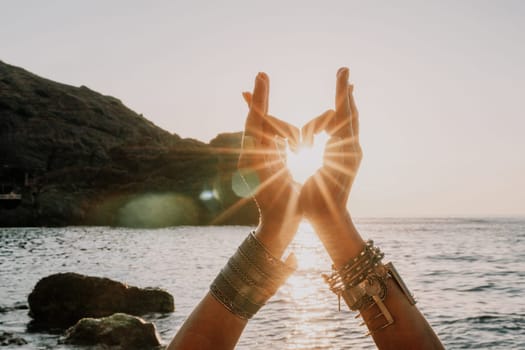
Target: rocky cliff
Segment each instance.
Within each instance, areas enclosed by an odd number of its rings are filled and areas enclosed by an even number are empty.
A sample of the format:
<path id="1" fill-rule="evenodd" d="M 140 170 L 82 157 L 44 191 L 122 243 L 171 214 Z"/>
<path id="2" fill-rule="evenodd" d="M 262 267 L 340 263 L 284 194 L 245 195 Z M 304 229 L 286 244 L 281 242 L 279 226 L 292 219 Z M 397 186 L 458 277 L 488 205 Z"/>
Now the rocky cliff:
<path id="1" fill-rule="evenodd" d="M 15 188 L 22 196 L 21 202 L 13 208 L 8 205 L 0 205 L 0 226 L 69 225 L 106 225 L 148 227 L 195 224 L 253 224 L 257 222 L 257 210 L 251 201 L 244 201 L 232 191 L 232 180 L 235 176 L 236 150 L 240 143 L 240 133 L 219 134 L 209 145 L 193 139 L 184 139 L 159 128 L 142 116 L 129 109 L 118 99 L 95 92 L 84 86 L 75 87 L 51 81 L 0 61 L 0 173 L 0 184 L 5 189 Z"/>

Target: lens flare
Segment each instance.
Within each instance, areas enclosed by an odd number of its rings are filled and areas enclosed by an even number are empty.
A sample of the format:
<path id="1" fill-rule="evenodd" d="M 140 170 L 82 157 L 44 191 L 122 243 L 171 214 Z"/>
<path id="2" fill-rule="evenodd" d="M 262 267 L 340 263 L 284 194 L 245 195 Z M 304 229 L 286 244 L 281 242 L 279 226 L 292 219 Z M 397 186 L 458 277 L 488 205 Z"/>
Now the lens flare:
<path id="1" fill-rule="evenodd" d="M 176 193 L 147 193 L 136 196 L 130 200 L 118 210 L 117 225 L 128 227 L 161 227 L 183 225 L 190 225 L 198 223 L 198 209 L 192 198 Z"/>

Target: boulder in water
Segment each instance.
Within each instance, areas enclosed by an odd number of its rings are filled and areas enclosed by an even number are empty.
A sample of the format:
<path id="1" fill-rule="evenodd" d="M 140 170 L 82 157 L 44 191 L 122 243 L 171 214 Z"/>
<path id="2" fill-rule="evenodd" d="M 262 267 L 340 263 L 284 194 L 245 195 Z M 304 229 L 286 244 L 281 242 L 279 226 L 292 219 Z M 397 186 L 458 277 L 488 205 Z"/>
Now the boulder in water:
<path id="1" fill-rule="evenodd" d="M 141 318 L 121 313 L 117 313 L 107 317 L 98 319 L 92 318 L 84 318 L 80 320 L 72 327 L 66 331 L 64 342 L 69 344 L 84 345 L 104 345 L 109 346 L 113 349 L 146 349 L 157 348 L 160 344 L 160 338 L 153 323 L 147 323 Z"/>
<path id="2" fill-rule="evenodd" d="M 175 308 L 173 296 L 166 291 L 156 288 L 140 288 L 131 286 L 106 278 L 94 277 L 73 273 L 57 273 L 41 279 L 36 285 L 28 298 L 30 310 L 29 314 L 34 320 L 33 326 L 37 328 L 66 328 L 74 324 L 83 317 L 104 317 L 120 312 L 135 315 L 141 315 L 151 312 L 173 312 Z"/>

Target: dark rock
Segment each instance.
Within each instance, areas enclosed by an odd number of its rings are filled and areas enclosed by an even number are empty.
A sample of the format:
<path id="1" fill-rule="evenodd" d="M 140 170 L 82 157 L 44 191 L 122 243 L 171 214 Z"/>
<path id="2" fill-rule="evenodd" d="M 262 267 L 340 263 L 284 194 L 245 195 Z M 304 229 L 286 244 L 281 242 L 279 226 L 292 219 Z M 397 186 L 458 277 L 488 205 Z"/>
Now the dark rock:
<path id="1" fill-rule="evenodd" d="M 146 349 L 155 348 L 160 345 L 160 338 L 153 323 L 146 323 L 143 319 L 125 314 L 121 313 L 117 313 L 110 316 L 99 319 L 91 318 L 84 318 L 80 320 L 72 327 L 66 331 L 64 342 L 68 344 L 85 345 L 105 345 L 117 349 Z"/>
<path id="2" fill-rule="evenodd" d="M 72 273 L 59 273 L 41 279 L 36 285 L 28 298 L 30 310 L 29 314 L 34 319 L 33 328 L 65 328 L 71 326 L 83 317 L 105 317 L 120 312 L 136 315 L 140 315 L 151 312 L 173 312 L 175 308 L 172 295 L 162 289 L 132 287 L 122 283 L 105 278 L 93 277 Z"/>
<path id="3" fill-rule="evenodd" d="M 20 176 L 16 185 L 22 188 L 22 201 L 13 209 L 0 211 L 0 226 L 38 226 L 97 225 L 148 227 L 205 224 L 257 224 L 258 212 L 252 201 L 243 201 L 244 205 L 235 206 L 236 210 L 227 210 L 241 199 L 232 190 L 232 179 L 236 169 L 241 133 L 220 134 L 208 144 L 192 139 L 185 139 L 161 129 L 142 116 L 129 109 L 116 98 L 103 95 L 86 87 L 75 87 L 51 81 L 0 61 L 0 167 L 6 164 L 25 171 L 30 181 Z M 144 215 L 137 221 L 129 210 L 130 206 L 141 211 L 140 199 L 160 196 L 155 205 L 164 211 L 160 217 Z M 212 197 L 200 195 L 209 190 L 216 194 Z"/>
<path id="4" fill-rule="evenodd" d="M 26 345 L 27 341 L 23 338 L 17 336 L 12 333 L 3 331 L 1 332 L 0 333 L 0 345 L 2 346 L 15 345 Z"/>

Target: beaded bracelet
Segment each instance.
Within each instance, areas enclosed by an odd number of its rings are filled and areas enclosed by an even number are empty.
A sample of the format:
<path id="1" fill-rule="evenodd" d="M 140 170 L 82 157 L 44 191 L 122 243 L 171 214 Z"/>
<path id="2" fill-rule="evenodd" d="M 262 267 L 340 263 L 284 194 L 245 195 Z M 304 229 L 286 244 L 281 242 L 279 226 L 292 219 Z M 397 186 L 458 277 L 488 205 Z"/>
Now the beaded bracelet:
<path id="1" fill-rule="evenodd" d="M 253 231 L 251 232 L 220 272 L 210 286 L 210 292 L 225 308 L 242 319 L 250 319 L 275 293 L 278 289 L 295 270 L 295 266 L 288 265 L 272 255 L 256 237 Z"/>

